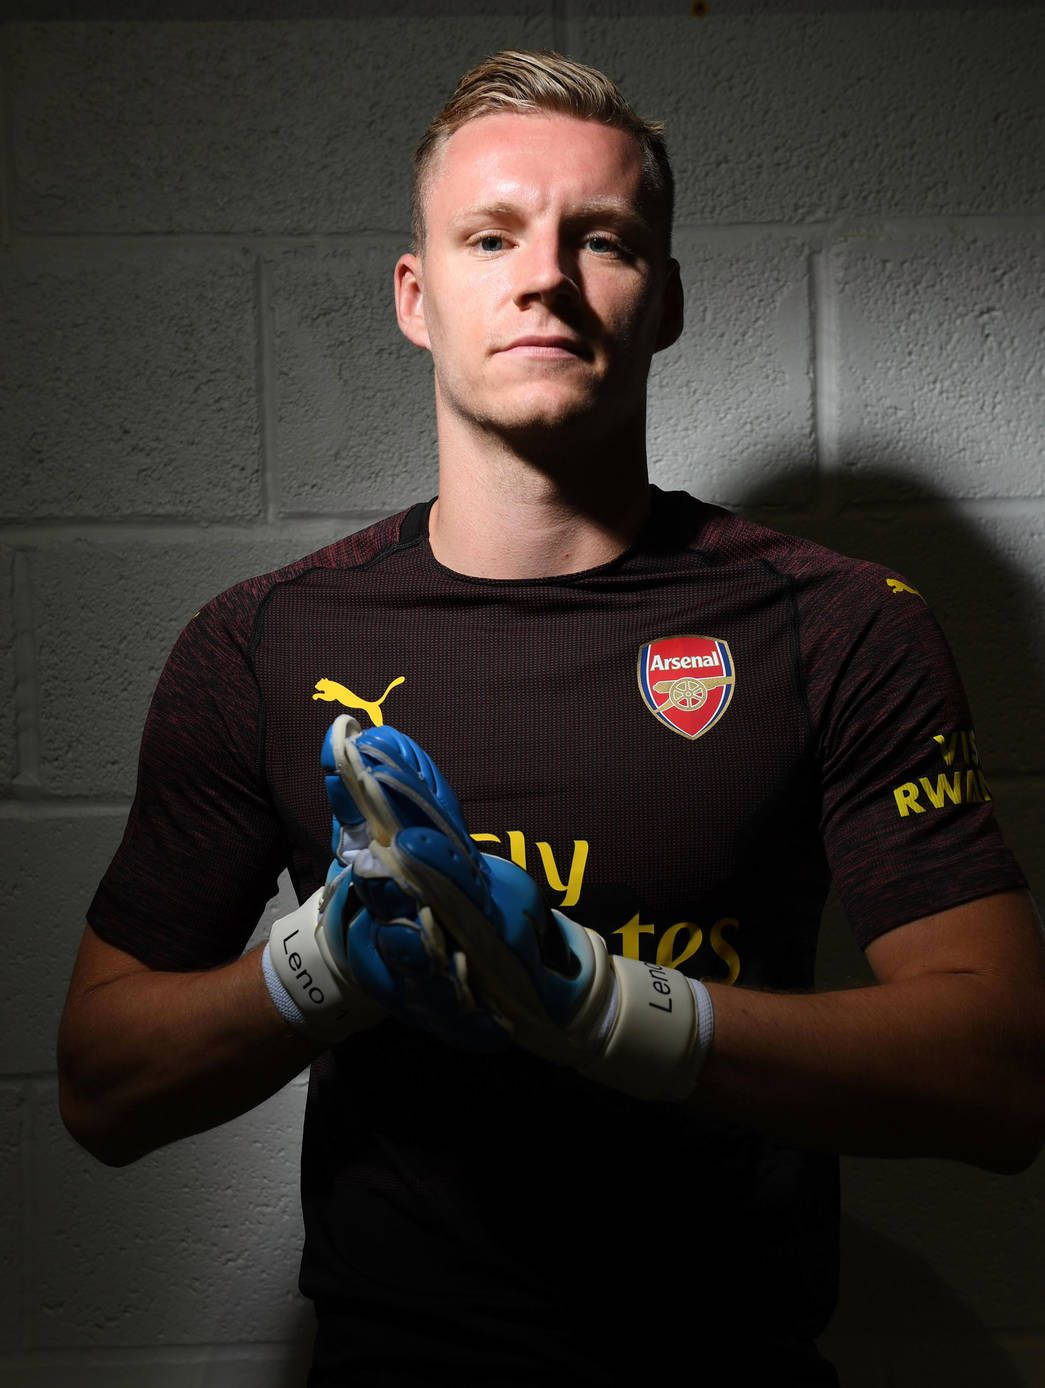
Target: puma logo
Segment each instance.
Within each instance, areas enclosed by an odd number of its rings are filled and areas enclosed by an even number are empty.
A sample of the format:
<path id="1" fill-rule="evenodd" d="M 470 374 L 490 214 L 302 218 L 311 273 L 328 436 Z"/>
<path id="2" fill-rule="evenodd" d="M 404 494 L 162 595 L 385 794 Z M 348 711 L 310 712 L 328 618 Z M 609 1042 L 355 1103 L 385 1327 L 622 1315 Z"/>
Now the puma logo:
<path id="1" fill-rule="evenodd" d="M 382 695 L 374 702 L 362 698 L 338 682 L 325 678 L 317 681 L 315 687 L 316 691 L 312 696 L 312 700 L 336 701 L 350 709 L 360 709 L 366 713 L 375 727 L 384 725 L 383 715 L 380 707 L 392 689 L 406 681 L 403 675 L 392 680 Z"/>
<path id="2" fill-rule="evenodd" d="M 904 592 L 917 596 L 924 601 L 920 592 L 897 578 L 889 578 L 885 581 L 894 594 L 898 594 Z"/>

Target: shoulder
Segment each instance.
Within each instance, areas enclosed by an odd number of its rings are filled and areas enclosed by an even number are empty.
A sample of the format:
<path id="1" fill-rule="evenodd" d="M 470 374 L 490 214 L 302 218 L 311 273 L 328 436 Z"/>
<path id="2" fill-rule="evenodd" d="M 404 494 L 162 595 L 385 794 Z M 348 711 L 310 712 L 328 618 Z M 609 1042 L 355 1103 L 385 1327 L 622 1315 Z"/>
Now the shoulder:
<path id="1" fill-rule="evenodd" d="M 915 578 L 881 563 L 841 553 L 812 539 L 784 532 L 714 506 L 704 506 L 702 524 L 690 543 L 711 563 L 758 567 L 775 573 L 787 587 L 793 601 L 804 648 L 809 655 L 821 648 L 836 649 L 840 640 L 848 647 L 872 631 L 888 639 L 935 639 L 940 631 Z"/>
<path id="2" fill-rule="evenodd" d="M 714 562 L 759 564 L 771 568 L 789 580 L 800 602 L 814 595 L 820 600 L 834 598 L 858 604 L 861 610 L 895 607 L 895 598 L 909 598 L 920 604 L 924 601 L 913 581 L 884 564 L 841 553 L 809 538 L 778 530 L 718 507 L 707 506 L 705 523 L 693 543 Z"/>
<path id="3" fill-rule="evenodd" d="M 271 595 L 280 588 L 318 570 L 342 570 L 365 566 L 405 542 L 404 527 L 408 519 L 416 514 L 418 507 L 412 507 L 385 518 L 271 571 L 241 580 L 212 598 L 193 616 L 182 635 L 204 641 L 218 641 L 245 649 L 249 644 L 259 615 Z"/>

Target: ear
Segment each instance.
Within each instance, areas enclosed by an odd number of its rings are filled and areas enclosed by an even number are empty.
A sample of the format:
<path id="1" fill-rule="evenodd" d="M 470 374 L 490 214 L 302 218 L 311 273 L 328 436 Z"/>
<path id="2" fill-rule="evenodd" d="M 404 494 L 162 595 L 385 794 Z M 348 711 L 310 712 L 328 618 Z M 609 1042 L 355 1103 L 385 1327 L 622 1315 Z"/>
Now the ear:
<path id="1" fill-rule="evenodd" d="M 408 253 L 399 257 L 394 270 L 394 291 L 397 321 L 400 329 L 410 342 L 419 347 L 432 350 L 425 322 L 421 262 L 417 256 Z"/>
<path id="2" fill-rule="evenodd" d="M 673 259 L 668 259 L 662 292 L 661 317 L 653 352 L 662 351 L 676 342 L 682 333 L 684 322 L 684 295 L 681 278 L 679 261 Z"/>

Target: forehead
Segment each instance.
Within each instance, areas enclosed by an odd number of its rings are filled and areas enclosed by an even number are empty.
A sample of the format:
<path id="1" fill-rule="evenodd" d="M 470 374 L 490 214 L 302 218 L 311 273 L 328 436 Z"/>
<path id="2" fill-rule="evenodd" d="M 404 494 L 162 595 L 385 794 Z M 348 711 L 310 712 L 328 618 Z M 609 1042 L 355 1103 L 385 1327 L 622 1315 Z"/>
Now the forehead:
<path id="1" fill-rule="evenodd" d="M 638 206 L 642 179 L 642 155 L 637 139 L 627 132 L 596 122 L 558 114 L 494 113 L 478 117 L 460 127 L 442 146 L 433 162 L 428 188 L 428 214 L 431 221 L 447 221 L 463 208 L 495 202 L 514 204 L 536 213 L 554 206 L 609 198 Z"/>

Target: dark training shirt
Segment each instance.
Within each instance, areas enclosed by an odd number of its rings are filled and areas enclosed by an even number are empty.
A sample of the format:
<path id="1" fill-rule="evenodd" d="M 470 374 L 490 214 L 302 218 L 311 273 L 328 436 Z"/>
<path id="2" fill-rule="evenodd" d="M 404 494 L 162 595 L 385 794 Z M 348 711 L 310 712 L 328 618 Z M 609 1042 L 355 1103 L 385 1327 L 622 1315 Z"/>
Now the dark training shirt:
<path id="1" fill-rule="evenodd" d="M 685 495 L 654 490 L 651 520 L 628 552 L 595 570 L 540 580 L 478 580 L 442 568 L 427 545 L 428 505 L 418 505 L 276 572 L 243 582 L 208 603 L 183 631 L 158 685 L 144 734 L 138 791 L 122 842 L 87 916 L 100 937 L 157 969 L 211 968 L 239 955 L 285 866 L 302 900 L 322 883 L 330 860 L 330 816 L 317 759 L 326 727 L 345 708 L 365 726 L 382 720 L 412 735 L 444 771 L 483 850 L 514 859 L 534 875 L 550 904 L 606 937 L 609 948 L 710 981 L 795 992 L 812 989 L 818 923 L 831 876 L 860 945 L 901 924 L 1025 882 L 997 830 L 963 691 L 943 636 L 918 593 L 891 571 L 764 528 Z M 836 1160 L 700 1116 L 694 1107 L 635 1101 L 524 1054 L 471 1056 L 390 1020 L 324 1053 L 312 1066 L 301 1172 L 306 1234 L 300 1284 L 346 1344 L 344 1363 L 387 1383 L 394 1364 L 430 1363 L 435 1341 L 459 1356 L 462 1324 L 472 1351 L 540 1373 L 612 1372 L 653 1327 L 682 1335 L 682 1361 L 712 1344 L 727 1359 L 819 1333 L 834 1307 L 838 1225 Z M 579 1306 L 600 1318 L 599 1348 L 580 1340 Z M 693 1273 L 684 1285 L 668 1271 L 679 1258 Z"/>

